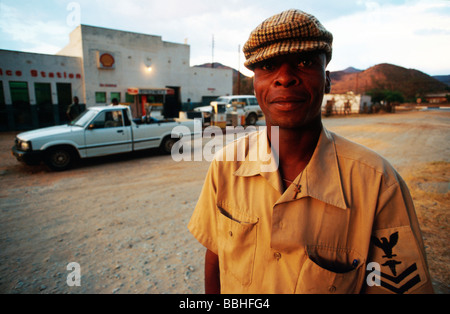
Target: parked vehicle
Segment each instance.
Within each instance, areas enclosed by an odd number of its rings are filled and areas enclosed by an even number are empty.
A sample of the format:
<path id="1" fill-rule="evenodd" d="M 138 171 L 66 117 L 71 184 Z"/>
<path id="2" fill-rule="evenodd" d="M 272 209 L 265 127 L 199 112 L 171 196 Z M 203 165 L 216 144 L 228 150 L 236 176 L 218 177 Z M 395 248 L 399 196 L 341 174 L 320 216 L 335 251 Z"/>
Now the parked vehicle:
<path id="1" fill-rule="evenodd" d="M 36 164 L 43 161 L 53 170 L 59 171 L 67 169 L 79 158 L 87 158 L 135 151 L 158 147 L 165 153 L 170 153 L 173 145 L 180 138 L 172 137 L 172 129 L 181 124 L 187 126 L 193 134 L 194 128 L 194 120 L 172 120 L 160 121 L 152 119 L 133 121 L 129 107 L 125 106 L 104 106 L 102 107 L 91 107 L 80 116 L 69 124 L 35 130 L 18 134 L 12 152 L 17 160 L 29 164 Z M 179 137 L 192 134 L 175 134 Z"/>
<path id="2" fill-rule="evenodd" d="M 213 101 L 219 104 L 223 103 L 226 104 L 227 112 L 228 113 L 239 110 L 243 110 L 245 114 L 245 120 L 247 125 L 255 125 L 258 120 L 258 118 L 263 116 L 262 110 L 260 109 L 259 105 L 255 96 L 249 95 L 237 95 L 233 96 L 222 96 Z M 212 110 L 211 106 L 206 106 L 204 107 L 199 107 L 193 110 L 203 112 L 211 112 Z"/>

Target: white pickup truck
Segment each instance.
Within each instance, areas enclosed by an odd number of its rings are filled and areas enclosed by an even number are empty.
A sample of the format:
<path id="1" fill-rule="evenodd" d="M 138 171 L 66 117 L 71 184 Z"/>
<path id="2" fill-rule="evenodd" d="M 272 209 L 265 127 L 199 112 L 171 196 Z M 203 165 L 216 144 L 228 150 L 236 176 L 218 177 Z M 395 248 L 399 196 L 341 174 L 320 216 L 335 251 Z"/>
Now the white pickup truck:
<path id="1" fill-rule="evenodd" d="M 15 144 L 12 149 L 12 154 L 20 161 L 29 164 L 36 164 L 44 161 L 50 169 L 59 171 L 68 169 L 77 158 L 87 158 L 136 151 L 158 147 L 165 153 L 170 153 L 173 145 L 180 137 L 193 134 L 194 130 L 194 120 L 182 120 L 160 121 L 151 118 L 144 121 L 132 119 L 129 107 L 125 106 L 106 106 L 101 107 L 91 107 L 70 124 L 45 128 L 18 134 L 15 140 Z M 187 126 L 191 134 L 172 134 L 172 130 L 179 125 Z"/>

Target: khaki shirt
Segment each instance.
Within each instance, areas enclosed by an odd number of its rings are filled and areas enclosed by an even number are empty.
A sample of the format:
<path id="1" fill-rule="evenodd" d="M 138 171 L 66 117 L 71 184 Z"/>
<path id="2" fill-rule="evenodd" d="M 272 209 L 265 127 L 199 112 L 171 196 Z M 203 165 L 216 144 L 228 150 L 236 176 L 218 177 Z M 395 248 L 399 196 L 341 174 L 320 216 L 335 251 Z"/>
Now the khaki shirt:
<path id="1" fill-rule="evenodd" d="M 370 150 L 323 129 L 316 149 L 304 172 L 294 182 L 300 181 L 302 188 L 300 193 L 296 194 L 294 183 L 285 191 L 278 171 L 266 172 L 261 170 L 264 162 L 248 158 L 258 149 L 256 142 L 263 141 L 268 146 L 266 131 L 256 132 L 238 140 L 226 147 L 220 156 L 235 156 L 231 160 L 224 157 L 213 159 L 197 205 L 187 227 L 199 242 L 219 256 L 221 293 L 390 293 L 433 292 L 426 262 L 424 247 L 412 200 L 407 187 L 399 175 L 386 160 Z M 246 159 L 237 157 L 242 150 Z"/>

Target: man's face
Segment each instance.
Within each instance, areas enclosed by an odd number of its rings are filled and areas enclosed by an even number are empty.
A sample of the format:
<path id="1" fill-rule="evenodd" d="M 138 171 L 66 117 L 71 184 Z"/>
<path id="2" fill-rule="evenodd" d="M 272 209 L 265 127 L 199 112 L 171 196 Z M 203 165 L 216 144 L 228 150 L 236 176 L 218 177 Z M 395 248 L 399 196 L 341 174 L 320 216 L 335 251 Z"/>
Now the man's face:
<path id="1" fill-rule="evenodd" d="M 265 115 L 267 125 L 279 126 L 281 128 L 297 128 L 306 127 L 312 122 L 320 120 L 322 102 L 324 93 L 329 92 L 331 86 L 329 72 L 325 71 L 326 65 L 326 57 L 324 53 L 316 52 L 285 55 L 273 58 L 256 64 L 254 71 L 254 85 L 255 93 L 261 108 Z"/>

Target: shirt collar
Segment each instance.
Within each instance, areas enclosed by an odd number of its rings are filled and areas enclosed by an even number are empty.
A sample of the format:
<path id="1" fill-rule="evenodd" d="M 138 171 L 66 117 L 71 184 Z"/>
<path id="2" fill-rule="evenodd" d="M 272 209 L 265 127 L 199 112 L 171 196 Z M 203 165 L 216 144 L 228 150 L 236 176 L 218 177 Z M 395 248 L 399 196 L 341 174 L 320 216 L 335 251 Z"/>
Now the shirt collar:
<path id="1" fill-rule="evenodd" d="M 287 202 L 309 196 L 339 208 L 343 209 L 347 208 L 343 192 L 343 186 L 340 174 L 334 138 L 331 132 L 323 128 L 313 156 L 305 169 L 293 182 L 300 182 L 302 187 L 300 193 L 294 199 L 295 191 L 295 187 L 292 183 L 285 192 L 279 171 L 261 171 L 267 169 L 269 163 L 251 157 L 258 156 L 258 146 L 269 147 L 267 136 L 267 130 L 265 127 L 263 131 L 253 133 L 248 136 L 249 142 L 246 158 L 235 172 L 234 176 L 248 177 L 260 175 L 266 179 L 281 196 L 277 203 Z M 273 169 L 278 169 L 278 161 L 271 151 L 270 158 L 277 163 L 272 165 Z M 257 146 L 256 142 L 260 143 Z"/>
<path id="2" fill-rule="evenodd" d="M 248 143 L 247 141 L 245 160 L 241 165 L 234 173 L 235 176 L 250 177 L 260 175 L 266 179 L 272 186 L 276 190 L 281 194 L 283 194 L 283 184 L 278 171 L 278 159 L 273 152 L 270 147 L 267 134 L 267 128 L 263 127 L 259 132 L 255 132 L 248 135 Z"/>
<path id="3" fill-rule="evenodd" d="M 337 154 L 333 134 L 324 128 L 323 128 L 317 147 L 309 163 L 305 169 L 305 193 L 310 196 L 317 199 L 342 209 L 346 209 L 347 207 L 344 196 L 342 178 L 341 178 Z"/>

